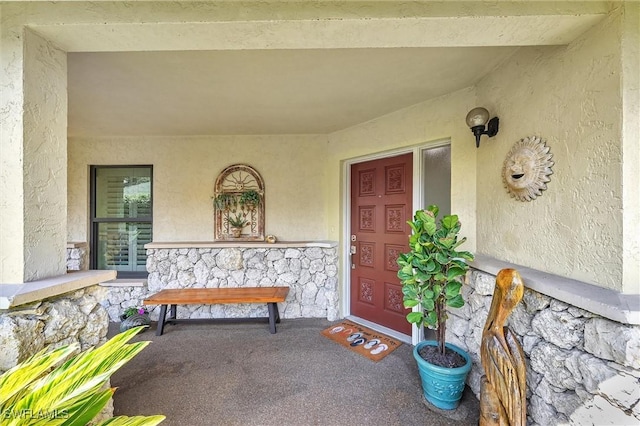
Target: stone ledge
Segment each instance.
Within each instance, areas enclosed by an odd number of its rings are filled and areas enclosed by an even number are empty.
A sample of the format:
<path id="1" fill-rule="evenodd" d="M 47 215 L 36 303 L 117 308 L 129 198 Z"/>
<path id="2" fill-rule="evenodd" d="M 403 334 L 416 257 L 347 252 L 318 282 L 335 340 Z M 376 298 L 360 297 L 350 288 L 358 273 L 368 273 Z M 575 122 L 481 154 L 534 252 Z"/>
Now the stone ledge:
<path id="1" fill-rule="evenodd" d="M 146 283 L 146 279 L 124 278 L 120 279 L 115 279 L 99 283 L 100 286 L 107 287 L 143 287 Z"/>
<path id="2" fill-rule="evenodd" d="M 67 244 L 66 248 L 68 249 L 79 248 L 83 248 L 87 247 L 88 244 L 85 242 L 67 242 Z"/>
<path id="3" fill-rule="evenodd" d="M 250 242 L 235 242 L 231 241 L 227 242 L 195 241 L 189 241 L 181 242 L 152 242 L 145 245 L 145 249 L 165 249 L 206 248 L 305 248 L 309 247 L 330 248 L 337 247 L 337 242 L 333 241 L 279 241 L 275 243 L 268 243 L 260 241 Z"/>
<path id="4" fill-rule="evenodd" d="M 566 303 L 572 305 L 614 321 L 625 324 L 640 325 L 640 294 L 625 294 L 612 290 L 600 287 L 584 282 L 571 279 L 498 260 L 482 254 L 476 254 L 474 261 L 469 263 L 472 268 L 495 275 L 502 269 L 507 268 L 516 269 L 520 274 L 526 287 Z"/>
<path id="5" fill-rule="evenodd" d="M 76 290 L 103 282 L 115 279 L 117 275 L 117 271 L 113 270 L 91 270 L 74 272 L 63 275 L 25 283 L 17 284 L 0 284 L 0 309 L 7 309 L 27 303 L 48 298 Z"/>

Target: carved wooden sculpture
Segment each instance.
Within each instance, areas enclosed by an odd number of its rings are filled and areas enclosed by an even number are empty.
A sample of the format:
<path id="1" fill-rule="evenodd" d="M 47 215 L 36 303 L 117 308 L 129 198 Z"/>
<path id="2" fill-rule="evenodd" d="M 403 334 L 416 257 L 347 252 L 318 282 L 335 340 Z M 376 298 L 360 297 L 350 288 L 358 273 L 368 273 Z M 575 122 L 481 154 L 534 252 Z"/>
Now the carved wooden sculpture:
<path id="1" fill-rule="evenodd" d="M 485 373 L 482 380 L 480 404 L 480 425 L 501 425 L 526 426 L 526 371 L 524 353 L 516 337 L 505 325 L 507 318 L 522 298 L 524 291 L 522 280 L 517 271 L 512 269 L 503 269 L 498 273 L 491 306 L 483 332 L 481 347 L 481 360 Z"/>

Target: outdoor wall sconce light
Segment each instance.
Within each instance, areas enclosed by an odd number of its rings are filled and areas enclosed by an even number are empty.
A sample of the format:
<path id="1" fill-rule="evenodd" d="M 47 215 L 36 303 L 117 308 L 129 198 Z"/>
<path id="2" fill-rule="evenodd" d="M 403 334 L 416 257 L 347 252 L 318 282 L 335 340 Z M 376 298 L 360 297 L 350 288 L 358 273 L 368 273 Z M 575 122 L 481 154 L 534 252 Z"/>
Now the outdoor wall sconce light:
<path id="1" fill-rule="evenodd" d="M 486 108 L 477 107 L 468 112 L 466 118 L 466 122 L 475 136 L 477 149 L 479 146 L 481 136 L 485 134 L 489 137 L 493 137 L 498 133 L 499 125 L 499 121 L 498 117 L 494 117 L 489 120 L 489 113 Z"/>

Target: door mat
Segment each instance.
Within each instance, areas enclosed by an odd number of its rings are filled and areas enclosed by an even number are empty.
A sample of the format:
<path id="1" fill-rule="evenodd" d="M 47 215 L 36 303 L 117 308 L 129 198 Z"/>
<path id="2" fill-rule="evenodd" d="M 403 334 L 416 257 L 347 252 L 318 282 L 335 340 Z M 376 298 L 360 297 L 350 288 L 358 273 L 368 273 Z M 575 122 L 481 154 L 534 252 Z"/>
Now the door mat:
<path id="1" fill-rule="evenodd" d="M 375 362 L 380 360 L 397 348 L 403 343 L 388 336 L 368 328 L 346 320 L 328 327 L 320 333 L 324 336 L 361 355 L 366 357 Z"/>

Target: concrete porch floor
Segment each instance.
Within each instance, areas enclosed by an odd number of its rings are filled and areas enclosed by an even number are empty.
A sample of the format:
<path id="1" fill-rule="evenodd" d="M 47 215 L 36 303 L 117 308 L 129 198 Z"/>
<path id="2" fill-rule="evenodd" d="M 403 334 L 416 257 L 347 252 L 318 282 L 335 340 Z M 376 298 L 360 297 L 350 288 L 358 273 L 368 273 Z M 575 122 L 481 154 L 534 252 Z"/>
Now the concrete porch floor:
<path id="1" fill-rule="evenodd" d="M 410 345 L 404 344 L 377 364 L 321 336 L 320 331 L 333 323 L 320 319 L 282 320 L 274 336 L 269 333 L 267 323 L 187 324 L 167 325 L 163 336 L 155 336 L 155 325 L 135 338 L 153 342 L 112 377 L 111 385 L 118 388 L 114 397 L 114 411 L 116 415 L 142 415 L 163 414 L 168 416 L 163 425 L 394 425 L 478 425 L 479 404 L 470 390 L 466 388 L 461 405 L 455 412 L 444 413 L 430 410 L 422 400 L 419 377 Z M 118 324 L 112 323 L 108 335 L 116 334 Z"/>

